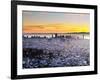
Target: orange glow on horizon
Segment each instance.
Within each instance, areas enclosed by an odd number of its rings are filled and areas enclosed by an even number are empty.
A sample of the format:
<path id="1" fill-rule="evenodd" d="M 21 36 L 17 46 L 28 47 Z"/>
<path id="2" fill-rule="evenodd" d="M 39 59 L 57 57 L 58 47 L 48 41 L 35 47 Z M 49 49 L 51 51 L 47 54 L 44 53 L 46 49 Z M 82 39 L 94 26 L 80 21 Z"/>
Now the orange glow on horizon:
<path id="1" fill-rule="evenodd" d="M 45 24 L 39 25 L 41 24 L 37 25 L 25 26 L 24 24 L 23 28 L 23 32 L 26 33 L 62 33 L 75 32 L 89 32 L 89 25 L 87 24 L 80 24 L 82 23 L 78 24 L 72 24 L 68 23 L 70 24 Z"/>

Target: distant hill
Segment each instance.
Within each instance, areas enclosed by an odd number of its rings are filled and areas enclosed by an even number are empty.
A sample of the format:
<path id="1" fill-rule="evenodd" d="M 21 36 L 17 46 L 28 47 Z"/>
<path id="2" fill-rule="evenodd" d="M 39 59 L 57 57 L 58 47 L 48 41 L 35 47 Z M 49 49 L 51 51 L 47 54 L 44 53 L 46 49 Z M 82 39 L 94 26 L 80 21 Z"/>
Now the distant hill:
<path id="1" fill-rule="evenodd" d="M 22 33 L 25 35 L 26 34 L 30 35 L 31 34 L 90 34 L 90 32 L 70 32 L 66 33 Z"/>
<path id="2" fill-rule="evenodd" d="M 66 33 L 69 34 L 90 34 L 90 32 L 72 32 L 70 33 Z"/>

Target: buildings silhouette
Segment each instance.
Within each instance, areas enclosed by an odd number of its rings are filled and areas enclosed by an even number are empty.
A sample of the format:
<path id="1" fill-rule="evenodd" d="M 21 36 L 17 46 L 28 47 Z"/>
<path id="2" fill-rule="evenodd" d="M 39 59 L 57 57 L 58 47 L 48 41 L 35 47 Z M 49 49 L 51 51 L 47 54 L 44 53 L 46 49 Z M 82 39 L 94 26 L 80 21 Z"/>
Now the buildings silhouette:
<path id="1" fill-rule="evenodd" d="M 78 39 L 89 39 L 89 35 L 81 34 L 76 34 L 62 33 L 30 33 L 26 34 L 23 34 L 23 38 L 64 38 L 71 39 L 69 38 Z"/>

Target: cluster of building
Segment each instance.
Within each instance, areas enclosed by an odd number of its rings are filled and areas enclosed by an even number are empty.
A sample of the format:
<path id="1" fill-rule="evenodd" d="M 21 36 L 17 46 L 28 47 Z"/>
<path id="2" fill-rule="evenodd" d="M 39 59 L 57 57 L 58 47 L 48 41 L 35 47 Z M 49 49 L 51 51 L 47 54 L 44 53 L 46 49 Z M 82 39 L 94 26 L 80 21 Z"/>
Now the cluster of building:
<path id="1" fill-rule="evenodd" d="M 24 34 L 23 37 L 26 38 L 68 38 L 81 39 L 89 39 L 89 35 L 85 35 L 83 34 L 84 35 L 76 34 L 71 34 L 57 33 L 50 33 L 52 34 L 47 33 L 43 34 L 39 33 L 41 34 L 37 34 L 33 33 L 35 34 Z"/>
<path id="2" fill-rule="evenodd" d="M 23 37 L 26 38 L 51 38 L 64 37 L 71 37 L 71 35 L 69 34 L 65 35 L 67 34 L 61 34 L 56 33 L 52 34 L 24 34 Z"/>

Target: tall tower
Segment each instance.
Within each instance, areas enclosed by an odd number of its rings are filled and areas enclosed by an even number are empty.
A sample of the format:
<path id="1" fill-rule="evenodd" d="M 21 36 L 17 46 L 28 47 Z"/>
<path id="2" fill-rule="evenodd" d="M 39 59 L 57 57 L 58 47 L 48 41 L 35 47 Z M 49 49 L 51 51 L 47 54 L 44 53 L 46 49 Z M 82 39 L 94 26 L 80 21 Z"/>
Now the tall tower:
<path id="1" fill-rule="evenodd" d="M 55 37 L 57 37 L 57 33 L 55 33 Z"/>

